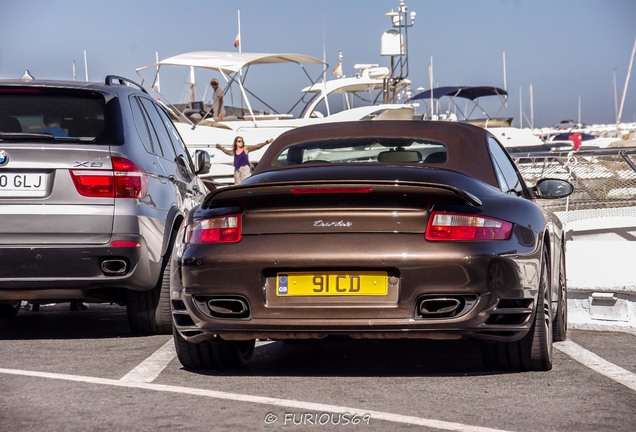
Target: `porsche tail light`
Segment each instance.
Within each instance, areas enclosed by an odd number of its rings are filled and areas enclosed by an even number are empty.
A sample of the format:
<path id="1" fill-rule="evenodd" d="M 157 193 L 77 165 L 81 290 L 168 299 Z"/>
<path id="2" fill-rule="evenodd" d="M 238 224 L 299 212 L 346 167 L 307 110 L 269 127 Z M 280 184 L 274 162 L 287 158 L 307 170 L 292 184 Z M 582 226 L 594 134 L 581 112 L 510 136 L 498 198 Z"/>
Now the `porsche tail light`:
<path id="1" fill-rule="evenodd" d="M 196 244 L 236 243 L 240 241 L 242 237 L 241 228 L 241 215 L 235 214 L 199 220 L 198 220 L 186 227 L 185 239 L 185 243 Z"/>
<path id="2" fill-rule="evenodd" d="M 512 231 L 512 223 L 494 218 L 465 214 L 441 212 L 433 212 L 430 217 L 425 236 L 427 240 L 436 241 L 473 241 L 496 240 L 504 240 L 510 238 Z"/>
<path id="3" fill-rule="evenodd" d="M 71 170 L 70 174 L 77 190 L 81 195 L 89 197 L 120 198 L 140 198 L 146 195 L 147 187 L 147 173 L 131 161 L 127 159 L 113 156 L 112 161 L 113 166 L 112 170 Z"/>

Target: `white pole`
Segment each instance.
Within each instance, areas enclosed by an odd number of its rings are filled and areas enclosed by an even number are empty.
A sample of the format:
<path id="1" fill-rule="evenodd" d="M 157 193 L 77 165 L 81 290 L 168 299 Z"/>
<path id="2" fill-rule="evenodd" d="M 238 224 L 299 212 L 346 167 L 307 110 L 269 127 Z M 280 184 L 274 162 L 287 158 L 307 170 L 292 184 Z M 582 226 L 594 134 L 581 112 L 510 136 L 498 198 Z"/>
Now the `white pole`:
<path id="1" fill-rule="evenodd" d="M 508 91 L 507 90 L 507 84 L 506 65 L 506 55 L 504 50 L 503 55 L 503 76 L 504 90 Z"/>
<path id="2" fill-rule="evenodd" d="M 84 51 L 84 56 L 85 74 L 85 81 L 87 81 L 89 80 L 88 73 L 87 58 L 87 54 L 85 49 Z"/>
<path id="3" fill-rule="evenodd" d="M 157 94 L 157 100 L 161 100 L 160 79 L 160 74 L 159 57 L 158 52 L 157 50 L 155 54 L 156 60 L 156 73 L 155 80 L 152 87 L 153 89 Z"/>
<path id="4" fill-rule="evenodd" d="M 616 72 L 616 68 L 614 68 L 613 73 L 613 83 L 614 95 L 615 115 L 615 120 L 618 124 L 619 123 L 618 118 L 618 106 L 617 87 Z"/>
<path id="5" fill-rule="evenodd" d="M 530 84 L 529 93 L 530 91 L 530 124 L 531 122 L 530 126 L 533 130 L 534 128 L 534 116 L 533 97 L 533 86 L 534 85 Z"/>
<path id="6" fill-rule="evenodd" d="M 194 67 L 190 65 L 190 100 L 194 102 L 195 100 L 195 74 Z"/>
<path id="7" fill-rule="evenodd" d="M 581 124 L 581 97 L 579 94 L 578 101 L 578 124 Z"/>
<path id="8" fill-rule="evenodd" d="M 434 112 L 434 107 L 433 88 L 434 84 L 433 67 L 433 58 L 431 55 L 429 66 L 429 76 L 430 98 L 430 108 L 431 112 L 430 119 L 433 120 Z"/>
<path id="9" fill-rule="evenodd" d="M 623 93 L 619 110 L 617 118 L 617 130 L 621 121 L 622 113 L 623 109 L 627 91 L 628 83 L 630 78 L 634 57 L 636 50 L 636 40 L 635 38 L 633 49 L 631 55 L 628 71 L 626 78 L 625 84 L 623 89 Z"/>
<path id="10" fill-rule="evenodd" d="M 503 77 L 504 89 L 507 93 L 507 82 L 506 63 L 506 55 L 504 50 L 503 55 Z M 506 97 L 505 107 L 507 110 L 507 95 Z"/>
<path id="11" fill-rule="evenodd" d="M 242 47 L 243 43 L 241 35 L 241 27 L 240 14 L 240 10 L 237 10 L 238 24 L 238 32 L 239 44 L 238 49 L 239 47 L 239 53 L 243 52 L 242 51 Z"/>
<path id="12" fill-rule="evenodd" d="M 520 124 L 519 127 L 522 128 L 523 128 L 523 118 L 522 99 L 522 89 L 520 86 L 519 91 L 519 120 Z"/>
<path id="13" fill-rule="evenodd" d="M 72 78 L 74 82 L 76 79 L 76 64 L 75 60 L 73 60 L 72 65 Z"/>
<path id="14" fill-rule="evenodd" d="M 326 84 L 327 76 L 328 68 L 327 70 L 326 47 L 326 18 L 323 12 L 323 61 L 324 65 L 323 70 L 323 76 L 322 80 L 323 86 L 323 90 L 326 96 Z M 329 102 L 327 97 L 324 98 L 326 109 L 327 115 L 331 115 L 330 110 Z"/>

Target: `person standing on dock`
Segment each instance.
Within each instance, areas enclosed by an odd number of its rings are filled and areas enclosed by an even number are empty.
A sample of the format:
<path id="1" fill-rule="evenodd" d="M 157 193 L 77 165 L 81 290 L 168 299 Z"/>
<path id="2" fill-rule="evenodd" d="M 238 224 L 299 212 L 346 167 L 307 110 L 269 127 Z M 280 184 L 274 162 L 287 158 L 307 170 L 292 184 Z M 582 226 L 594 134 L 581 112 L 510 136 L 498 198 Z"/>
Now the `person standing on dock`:
<path id="1" fill-rule="evenodd" d="M 251 175 L 252 169 L 251 165 L 249 161 L 248 153 L 259 149 L 266 145 L 271 143 L 273 140 L 269 139 L 262 143 L 246 146 L 244 140 L 241 136 L 238 136 L 234 139 L 232 151 L 225 148 L 220 144 L 216 144 L 216 148 L 222 151 L 226 154 L 234 157 L 234 175 L 235 185 L 241 184 L 245 179 Z"/>

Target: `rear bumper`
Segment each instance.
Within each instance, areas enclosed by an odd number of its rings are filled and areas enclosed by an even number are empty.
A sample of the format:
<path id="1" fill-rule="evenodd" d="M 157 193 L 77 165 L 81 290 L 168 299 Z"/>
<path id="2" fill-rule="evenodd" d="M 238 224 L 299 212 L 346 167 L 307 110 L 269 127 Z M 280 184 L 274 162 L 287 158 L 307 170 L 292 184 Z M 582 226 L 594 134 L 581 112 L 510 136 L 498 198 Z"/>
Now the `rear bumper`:
<path id="1" fill-rule="evenodd" d="M 541 262 L 540 247 L 512 250 L 505 242 L 497 243 L 490 249 L 470 250 L 471 245 L 437 244 L 435 254 L 414 251 L 406 255 L 403 250 L 418 251 L 415 242 L 421 242 L 420 236 L 402 236 L 399 242 L 381 242 L 385 247 L 379 251 L 330 247 L 319 240 L 313 242 L 315 254 L 310 255 L 299 250 L 279 250 L 274 243 L 260 244 L 245 244 L 240 251 L 225 247 L 218 256 L 210 249 L 188 248 L 173 255 L 171 281 L 172 310 L 175 327 L 186 340 L 196 343 L 217 337 L 230 340 L 251 339 L 297 339 L 320 338 L 335 335 L 356 338 L 408 338 L 441 339 L 475 338 L 499 341 L 512 341 L 522 338 L 531 329 L 537 297 Z M 276 276 L 278 272 L 339 270 L 386 271 L 389 276 L 388 295 L 380 297 L 282 297 L 276 294 Z M 456 301 L 459 305 L 453 313 L 439 315 L 422 313 L 422 302 L 429 299 L 441 306 Z M 219 314 L 210 305 L 210 300 L 230 309 L 241 309 L 237 301 L 246 305 L 246 312 Z"/>
<path id="2" fill-rule="evenodd" d="M 117 247 L 88 245 L 31 245 L 27 247 L 5 246 L 0 247 L 0 300 L 18 300 L 67 298 L 70 293 L 82 292 L 86 298 L 90 290 L 100 289 L 121 288 L 142 291 L 152 289 L 156 284 L 160 269 L 160 263 L 155 263 L 149 260 L 146 244 L 142 237 L 132 239 L 140 244 L 136 247 Z"/>

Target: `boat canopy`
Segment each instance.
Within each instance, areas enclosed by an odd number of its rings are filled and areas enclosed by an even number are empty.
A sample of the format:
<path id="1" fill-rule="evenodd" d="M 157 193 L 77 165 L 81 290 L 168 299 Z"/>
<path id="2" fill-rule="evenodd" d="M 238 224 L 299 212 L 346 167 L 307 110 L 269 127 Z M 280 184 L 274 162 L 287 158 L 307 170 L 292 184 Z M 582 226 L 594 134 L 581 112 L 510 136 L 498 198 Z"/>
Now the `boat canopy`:
<path id="1" fill-rule="evenodd" d="M 135 69 L 137 72 L 151 68 L 156 68 L 164 65 L 187 66 L 204 68 L 222 71 L 226 73 L 235 73 L 246 67 L 256 64 L 289 63 L 312 64 L 325 64 L 322 60 L 314 57 L 300 54 L 256 53 L 238 53 L 223 51 L 198 51 L 192 52 L 184 53 L 161 60 L 157 63 Z"/>
<path id="2" fill-rule="evenodd" d="M 447 86 L 443 87 L 439 87 L 421 92 L 410 98 L 410 101 L 422 99 L 439 99 L 444 96 L 465 98 L 473 101 L 478 98 L 486 96 L 500 96 L 505 97 L 509 94 L 505 90 L 497 87 L 487 86 Z"/>
<path id="3" fill-rule="evenodd" d="M 242 100 L 249 112 L 250 117 L 256 118 L 248 97 L 248 93 L 261 102 L 275 113 L 277 111 L 243 85 L 247 75 L 246 71 L 253 65 L 274 64 L 280 64 L 284 63 L 299 65 L 310 82 L 315 83 L 318 79 L 313 79 L 304 65 L 320 65 L 323 76 L 327 68 L 327 64 L 318 58 L 302 54 L 286 53 L 259 53 L 216 51 L 196 51 L 179 54 L 136 69 L 137 74 L 146 82 L 141 72 L 153 71 L 155 75 L 152 81 L 152 89 L 159 81 L 159 71 L 164 66 L 189 67 L 191 76 L 189 84 L 191 88 L 191 103 L 196 101 L 194 85 L 194 68 L 213 70 L 220 73 L 227 84 L 224 89 L 224 95 L 230 91 L 232 84 L 236 84 L 239 88 Z M 194 106 L 178 107 L 173 103 L 171 107 L 182 114 L 181 118 L 191 123 L 191 119 L 187 118 L 185 110 L 195 111 L 201 114 L 202 108 L 195 109 Z M 224 104 L 227 112 L 228 105 Z"/>
<path id="4" fill-rule="evenodd" d="M 480 125 L 491 125 L 498 124 L 510 126 L 512 119 L 508 117 L 502 118 L 497 118 L 489 115 L 485 107 L 480 104 L 480 98 L 488 96 L 498 96 L 501 104 L 495 115 L 496 117 L 502 110 L 507 107 L 507 100 L 508 94 L 506 90 L 492 86 L 444 86 L 427 90 L 419 93 L 409 99 L 409 102 L 420 100 L 426 102 L 431 101 L 431 109 L 430 118 L 439 118 L 451 116 L 462 121 L 469 122 Z M 439 106 L 440 102 L 439 100 L 444 97 L 448 97 L 454 107 L 452 115 L 449 110 L 444 114 L 440 114 Z M 456 98 L 463 98 L 471 101 L 471 103 L 466 105 L 463 110 L 458 104 Z M 487 118 L 473 118 L 473 114 L 477 109 Z"/>

